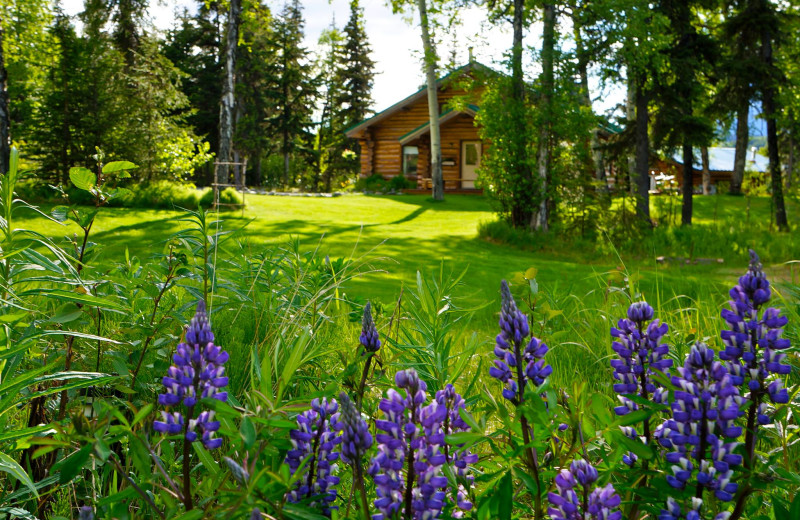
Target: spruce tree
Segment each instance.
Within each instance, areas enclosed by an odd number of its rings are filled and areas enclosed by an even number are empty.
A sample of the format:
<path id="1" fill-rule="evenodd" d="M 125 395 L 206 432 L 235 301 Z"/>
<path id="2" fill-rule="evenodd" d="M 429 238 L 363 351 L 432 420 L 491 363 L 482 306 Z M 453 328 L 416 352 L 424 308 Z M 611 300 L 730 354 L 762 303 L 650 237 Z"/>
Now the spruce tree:
<path id="1" fill-rule="evenodd" d="M 345 128 L 355 125 L 368 117 L 372 112 L 372 91 L 374 80 L 375 63 L 371 56 L 371 49 L 364 26 L 363 11 L 358 0 L 350 0 L 350 17 L 343 30 L 344 34 L 344 43 L 339 72 L 343 89 L 337 102 L 341 107 L 343 120 Z"/>
<path id="2" fill-rule="evenodd" d="M 260 186 L 262 182 L 262 159 L 270 144 L 269 136 L 265 130 L 266 120 L 270 114 L 270 106 L 266 91 L 270 81 L 270 71 L 274 58 L 271 47 L 272 40 L 271 13 L 268 7 L 260 1 L 248 9 L 242 20 L 239 52 L 236 75 L 237 121 L 234 140 L 237 144 L 237 148 L 248 157 L 248 168 L 249 172 L 247 180 L 251 185 Z"/>
<path id="3" fill-rule="evenodd" d="M 284 6 L 280 16 L 275 19 L 273 33 L 273 50 L 276 59 L 271 67 L 270 75 L 273 79 L 267 90 L 268 99 L 273 108 L 272 113 L 267 119 L 267 131 L 278 138 L 277 148 L 283 157 L 283 184 L 288 187 L 291 183 L 289 178 L 290 160 L 294 154 L 309 149 L 305 145 L 309 140 L 313 107 L 317 96 L 315 79 L 312 74 L 312 64 L 308 58 L 309 52 L 302 44 L 304 33 L 304 22 L 300 0 L 292 0 Z"/>

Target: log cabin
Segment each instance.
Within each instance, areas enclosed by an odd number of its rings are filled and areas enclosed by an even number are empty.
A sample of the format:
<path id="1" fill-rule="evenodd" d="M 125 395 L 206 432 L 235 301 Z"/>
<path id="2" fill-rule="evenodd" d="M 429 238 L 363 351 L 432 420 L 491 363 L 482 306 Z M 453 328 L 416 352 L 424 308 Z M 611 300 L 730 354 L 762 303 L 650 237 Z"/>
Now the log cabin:
<path id="1" fill-rule="evenodd" d="M 378 174 L 388 179 L 401 174 L 421 188 L 426 189 L 431 186 L 431 162 L 427 90 L 424 86 L 418 91 L 347 130 L 347 137 L 358 140 L 360 151 L 360 176 L 365 177 Z M 485 145 L 481 140 L 475 120 L 486 77 L 497 73 L 474 60 L 437 80 L 442 152 L 442 168 L 445 190 L 479 191 L 475 185 Z"/>

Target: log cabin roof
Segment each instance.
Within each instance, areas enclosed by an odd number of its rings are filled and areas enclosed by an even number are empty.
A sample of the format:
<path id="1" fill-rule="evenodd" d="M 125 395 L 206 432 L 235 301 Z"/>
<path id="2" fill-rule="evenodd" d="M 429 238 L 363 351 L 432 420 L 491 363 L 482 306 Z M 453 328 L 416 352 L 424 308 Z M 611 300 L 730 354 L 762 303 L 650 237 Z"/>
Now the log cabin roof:
<path id="1" fill-rule="evenodd" d="M 480 108 L 476 105 L 468 104 L 463 110 L 449 109 L 443 112 L 440 116 L 439 123 L 443 124 L 461 114 L 465 114 L 474 118 Z M 403 146 L 429 132 L 430 122 L 426 122 L 400 137 L 398 139 Z"/>
<path id="2" fill-rule="evenodd" d="M 345 131 L 347 137 L 355 138 L 362 131 L 416 102 L 426 96 L 427 87 L 425 85 L 416 92 L 367 119 L 353 126 Z M 449 81 L 459 77 L 471 71 L 487 72 L 493 74 L 498 74 L 494 70 L 476 61 L 471 62 L 452 71 L 437 80 L 437 85 L 441 88 Z"/>

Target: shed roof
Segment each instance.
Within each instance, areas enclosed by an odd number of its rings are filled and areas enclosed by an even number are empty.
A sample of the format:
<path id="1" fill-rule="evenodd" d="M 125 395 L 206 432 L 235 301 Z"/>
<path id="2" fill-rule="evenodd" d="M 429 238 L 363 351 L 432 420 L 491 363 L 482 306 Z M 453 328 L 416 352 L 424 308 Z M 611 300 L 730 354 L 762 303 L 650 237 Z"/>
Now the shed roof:
<path id="1" fill-rule="evenodd" d="M 734 167 L 735 148 L 727 147 L 708 147 L 709 159 L 709 170 L 714 171 L 733 171 Z M 769 162 L 767 158 L 750 150 L 747 155 L 746 169 L 764 173 L 768 170 Z M 700 161 L 700 150 L 696 148 L 693 151 L 693 168 L 698 171 L 702 170 L 702 165 Z M 683 165 L 682 151 L 677 151 L 672 155 L 672 159 L 677 163 Z"/>

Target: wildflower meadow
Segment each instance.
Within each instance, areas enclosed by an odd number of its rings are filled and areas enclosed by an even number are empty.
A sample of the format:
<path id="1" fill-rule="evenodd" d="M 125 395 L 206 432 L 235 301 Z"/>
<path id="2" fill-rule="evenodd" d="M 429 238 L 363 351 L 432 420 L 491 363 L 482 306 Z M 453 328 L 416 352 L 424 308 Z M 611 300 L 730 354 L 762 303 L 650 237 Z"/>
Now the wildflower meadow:
<path id="1" fill-rule="evenodd" d="M 348 297 L 347 284 L 373 269 L 366 259 L 324 257 L 293 244 L 253 248 L 235 242 L 220 214 L 186 210 L 178 219 L 182 226 L 154 257 L 145 258 L 130 247 L 122 258 L 104 258 L 103 246 L 92 241 L 92 229 L 131 164 L 118 161 L 73 171 L 73 183 L 93 198 L 94 206 L 63 205 L 46 212 L 15 197 L 16 155 L 0 189 L 2 243 L 0 321 L 0 518 L 161 519 L 318 519 L 409 520 L 459 519 L 608 520 L 800 520 L 800 448 L 797 328 L 796 288 L 774 286 L 756 251 L 749 251 L 749 265 L 731 278 L 727 303 L 694 320 L 665 300 L 649 301 L 631 284 L 604 295 L 606 307 L 579 309 L 604 315 L 591 322 L 593 348 L 602 353 L 590 381 L 575 375 L 582 365 L 564 349 L 563 330 L 541 318 L 548 313 L 534 277 L 522 284 L 496 279 L 497 297 L 485 303 L 497 321 L 488 335 L 475 330 L 448 292 L 469 278 L 449 282 L 423 274 L 393 305 Z M 16 225 L 24 211 L 55 222 L 72 220 L 83 231 L 60 241 Z"/>

